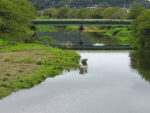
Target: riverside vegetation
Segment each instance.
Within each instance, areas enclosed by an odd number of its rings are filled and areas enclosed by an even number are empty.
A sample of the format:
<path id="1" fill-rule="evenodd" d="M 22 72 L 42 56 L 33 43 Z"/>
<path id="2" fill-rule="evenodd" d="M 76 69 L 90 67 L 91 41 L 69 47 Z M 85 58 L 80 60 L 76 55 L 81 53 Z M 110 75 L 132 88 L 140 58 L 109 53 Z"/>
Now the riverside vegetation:
<path id="1" fill-rule="evenodd" d="M 12 93 L 13 92 L 20 90 L 20 89 L 29 88 L 41 82 L 48 77 L 53 77 L 61 73 L 62 73 L 63 70 L 67 70 L 73 67 L 78 67 L 79 65 L 79 61 L 80 57 L 76 52 L 72 51 L 61 50 L 59 49 L 37 44 L 32 44 L 35 43 L 34 33 L 35 32 L 30 30 L 31 26 L 31 21 L 36 18 L 36 11 L 34 7 L 26 0 L 0 0 L 0 66 L 1 64 L 0 71 L 0 99 Z M 47 37 L 46 38 L 42 38 L 38 41 L 44 40 L 45 41 L 53 41 L 51 38 Z"/>
<path id="2" fill-rule="evenodd" d="M 64 70 L 68 70 L 74 67 L 78 67 L 79 66 L 79 62 L 80 56 L 73 51 L 71 51 L 61 50 L 57 48 L 53 48 L 41 45 L 35 44 L 24 44 L 20 43 L 20 44 L 5 46 L 0 51 L 0 63 L 1 67 L 0 74 L 0 98 L 1 98 L 10 94 L 13 92 L 17 91 L 20 89 L 29 88 L 41 82 L 48 77 L 54 77 L 59 74 Z"/>
<path id="3" fill-rule="evenodd" d="M 32 20 L 36 18 L 36 9 L 26 0 L 1 0 L 0 5 L 0 63 L 1 67 L 0 74 L 0 99 L 20 89 L 29 88 L 41 82 L 48 77 L 53 77 L 61 73 L 65 69 L 69 69 L 72 67 L 79 67 L 79 62 L 80 56 L 73 51 L 68 51 L 37 44 L 31 44 L 35 42 L 34 36 L 35 36 L 34 32 L 30 30 Z M 144 49 L 149 47 L 149 42 L 150 36 L 149 32 L 150 26 L 150 21 L 149 14 L 150 16 L 150 11 L 143 8 L 139 8 L 136 4 L 131 10 L 131 11 L 128 15 L 123 9 L 117 8 L 104 9 L 90 10 L 91 13 L 88 12 L 87 9 L 74 10 L 74 9 L 69 10 L 65 8 L 60 8 L 57 13 L 57 18 L 98 18 L 121 19 L 127 18 L 134 19 L 133 23 L 134 27 L 128 28 L 114 28 L 116 27 L 108 28 L 92 28 L 88 27 L 84 30 L 91 31 L 100 29 L 100 32 L 103 32 L 108 35 L 113 39 L 117 39 L 120 43 L 125 44 L 130 44 L 138 47 Z M 48 12 L 45 10 L 41 18 L 46 18 L 44 16 L 51 18 L 55 18 L 55 14 L 48 13 L 53 9 L 48 9 Z M 60 30 L 59 28 L 53 29 L 52 27 L 48 28 L 40 27 L 36 29 L 40 31 L 56 31 Z M 78 31 L 77 27 L 68 26 L 64 29 L 67 31 Z M 50 37 L 43 37 L 38 41 L 45 41 L 45 42 L 49 41 L 56 42 Z M 95 11 L 94 15 L 87 15 L 87 14 L 92 14 L 92 11 Z M 124 12 L 122 13 L 116 13 L 118 12 Z M 130 38 L 131 35 L 134 38 Z M 137 11 L 136 9 L 141 9 Z"/>

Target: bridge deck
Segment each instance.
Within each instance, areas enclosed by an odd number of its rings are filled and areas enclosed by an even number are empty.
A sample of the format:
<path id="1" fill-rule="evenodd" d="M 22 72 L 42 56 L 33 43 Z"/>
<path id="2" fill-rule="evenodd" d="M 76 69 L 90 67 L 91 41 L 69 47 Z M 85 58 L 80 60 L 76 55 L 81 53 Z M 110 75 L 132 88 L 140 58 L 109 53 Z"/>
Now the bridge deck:
<path id="1" fill-rule="evenodd" d="M 131 21 L 133 20 L 129 20 L 115 19 L 38 19 L 33 21 L 33 25 L 52 25 L 61 26 L 76 25 L 89 25 L 104 26 L 131 26 Z"/>
<path id="2" fill-rule="evenodd" d="M 40 43 L 42 44 L 54 47 L 57 47 L 63 49 L 79 50 L 130 50 L 137 49 L 128 45 L 108 45 L 100 46 L 86 45 L 81 45 L 83 46 L 79 45 L 73 45 L 70 47 L 69 47 L 66 45 L 57 44 L 49 43 Z"/>

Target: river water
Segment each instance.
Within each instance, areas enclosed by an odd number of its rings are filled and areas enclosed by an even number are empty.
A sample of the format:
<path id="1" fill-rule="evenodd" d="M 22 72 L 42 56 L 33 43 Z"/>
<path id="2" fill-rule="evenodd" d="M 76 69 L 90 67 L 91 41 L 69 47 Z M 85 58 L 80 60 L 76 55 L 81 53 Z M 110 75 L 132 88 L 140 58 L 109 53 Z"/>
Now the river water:
<path id="1" fill-rule="evenodd" d="M 0 113 L 150 113 L 150 87 L 148 75 L 149 69 L 145 70 L 146 74 L 142 73 L 144 69 L 139 56 L 137 58 L 133 57 L 138 53 L 133 53 L 129 51 L 78 51 L 82 58 L 88 58 L 88 65 L 79 70 L 73 70 L 69 72 L 65 71 L 60 75 L 53 78 L 49 78 L 40 84 L 30 89 L 24 90 L 14 93 L 0 101 Z M 141 63 L 141 69 L 138 68 Z M 140 75 L 140 73 L 144 75 Z M 138 65 L 135 64 L 138 63 Z"/>

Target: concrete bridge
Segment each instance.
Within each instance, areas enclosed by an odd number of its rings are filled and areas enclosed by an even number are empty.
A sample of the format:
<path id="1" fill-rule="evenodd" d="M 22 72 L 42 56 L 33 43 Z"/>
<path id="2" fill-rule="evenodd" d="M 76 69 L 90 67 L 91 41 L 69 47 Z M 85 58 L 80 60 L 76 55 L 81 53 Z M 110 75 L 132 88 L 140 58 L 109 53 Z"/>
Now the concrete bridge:
<path id="1" fill-rule="evenodd" d="M 62 26 L 75 25 L 79 26 L 83 25 L 94 26 L 119 26 L 117 27 L 121 26 L 119 27 L 124 26 L 132 26 L 131 23 L 132 20 L 118 19 L 37 19 L 33 21 L 33 25 L 35 26 L 40 25 L 49 25 Z"/>
<path id="2" fill-rule="evenodd" d="M 80 44 L 70 44 L 72 45 L 65 44 L 61 44 L 47 43 L 42 43 L 42 42 L 39 44 L 43 44 L 48 46 L 57 47 L 63 49 L 78 50 L 134 50 L 137 48 L 127 45 L 107 45 L 99 46 L 89 45 L 85 44 L 81 46 Z"/>

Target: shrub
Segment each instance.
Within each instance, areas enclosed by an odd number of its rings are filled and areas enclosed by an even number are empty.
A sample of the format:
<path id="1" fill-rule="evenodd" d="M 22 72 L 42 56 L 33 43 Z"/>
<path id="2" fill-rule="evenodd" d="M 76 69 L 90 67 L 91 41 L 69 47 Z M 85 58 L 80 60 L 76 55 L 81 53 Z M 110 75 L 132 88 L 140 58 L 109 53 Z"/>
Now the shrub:
<path id="1" fill-rule="evenodd" d="M 1 79 L 4 81 L 8 80 L 8 77 L 5 77 Z"/>
<path id="2" fill-rule="evenodd" d="M 6 72 L 5 75 L 7 76 L 11 76 L 11 73 L 10 72 Z"/>
<path id="3" fill-rule="evenodd" d="M 42 61 L 37 61 L 36 64 L 38 65 L 42 65 Z"/>
<path id="4" fill-rule="evenodd" d="M 48 36 L 41 36 L 39 40 L 39 41 L 44 42 L 51 42 L 52 41 L 52 37 Z"/>

